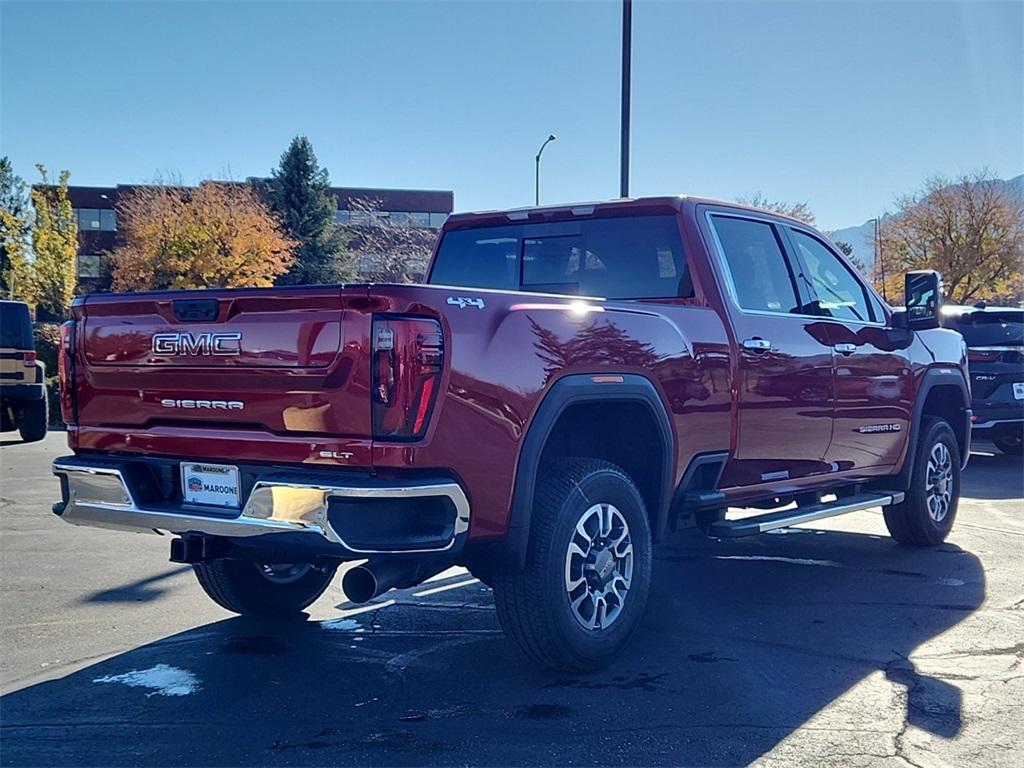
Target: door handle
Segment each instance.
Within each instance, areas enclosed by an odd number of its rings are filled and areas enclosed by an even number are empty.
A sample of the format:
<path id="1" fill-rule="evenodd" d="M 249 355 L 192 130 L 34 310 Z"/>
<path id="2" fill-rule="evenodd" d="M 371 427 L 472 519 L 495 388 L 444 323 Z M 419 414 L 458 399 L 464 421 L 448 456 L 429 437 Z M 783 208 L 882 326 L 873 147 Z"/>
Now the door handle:
<path id="1" fill-rule="evenodd" d="M 856 350 L 856 345 L 852 343 L 838 343 L 833 346 L 834 350 L 844 355 L 848 355 L 853 354 Z"/>
<path id="2" fill-rule="evenodd" d="M 768 352 L 771 348 L 771 341 L 757 337 L 743 340 L 742 345 L 745 349 L 761 352 Z"/>

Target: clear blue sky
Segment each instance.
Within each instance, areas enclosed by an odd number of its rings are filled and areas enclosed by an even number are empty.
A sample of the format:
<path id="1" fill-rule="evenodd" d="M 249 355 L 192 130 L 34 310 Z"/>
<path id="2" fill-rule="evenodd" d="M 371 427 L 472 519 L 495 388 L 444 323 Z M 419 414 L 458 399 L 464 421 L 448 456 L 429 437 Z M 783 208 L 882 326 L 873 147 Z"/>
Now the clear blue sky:
<path id="1" fill-rule="evenodd" d="M 170 172 L 191 183 L 205 177 L 266 175 L 294 134 L 307 134 L 337 185 L 454 189 L 458 210 L 516 206 L 533 202 L 533 154 L 550 131 L 559 135 L 543 156 L 542 197 L 544 202 L 602 199 L 618 195 L 619 2 L 132 3 L 14 2 L 2 1 L 2 78 L 0 146 L 27 180 L 34 180 L 34 162 L 72 171 L 72 183 L 99 185 L 146 181 Z M 1024 171 L 1022 2 L 635 2 L 634 10 L 632 194 L 692 193 L 728 198 L 760 191 L 773 199 L 808 201 L 826 229 L 860 223 L 918 186 L 925 176 L 987 167 L 1006 179 Z"/>

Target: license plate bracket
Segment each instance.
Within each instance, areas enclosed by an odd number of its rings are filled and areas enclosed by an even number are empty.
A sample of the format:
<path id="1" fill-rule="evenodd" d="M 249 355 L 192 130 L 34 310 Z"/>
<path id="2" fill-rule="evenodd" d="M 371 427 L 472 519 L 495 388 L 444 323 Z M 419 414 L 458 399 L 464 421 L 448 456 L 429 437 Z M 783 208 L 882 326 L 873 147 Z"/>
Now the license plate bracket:
<path id="1" fill-rule="evenodd" d="M 181 478 L 182 498 L 185 503 L 228 509 L 240 509 L 240 494 L 239 471 L 237 466 L 214 464 L 199 462 L 182 462 L 181 467 Z"/>

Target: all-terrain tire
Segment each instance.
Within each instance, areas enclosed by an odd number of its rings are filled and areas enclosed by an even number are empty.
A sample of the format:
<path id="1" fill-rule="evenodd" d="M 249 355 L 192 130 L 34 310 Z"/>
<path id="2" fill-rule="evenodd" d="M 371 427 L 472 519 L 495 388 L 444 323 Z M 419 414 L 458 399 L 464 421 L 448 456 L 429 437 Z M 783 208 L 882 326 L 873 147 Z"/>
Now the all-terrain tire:
<path id="1" fill-rule="evenodd" d="M 960 492 L 960 478 L 961 456 L 954 433 L 946 420 L 927 416 L 921 425 L 920 438 L 914 455 L 910 486 L 902 503 L 884 507 L 885 523 L 892 537 L 903 544 L 918 546 L 934 546 L 943 542 L 951 530 L 956 516 Z"/>
<path id="2" fill-rule="evenodd" d="M 335 568 L 323 570 L 312 567 L 307 568 L 292 580 L 273 580 L 265 575 L 264 566 L 249 561 L 219 559 L 194 564 L 193 568 L 200 585 L 211 599 L 227 610 L 240 614 L 272 618 L 282 618 L 298 615 L 324 592 L 334 576 Z"/>
<path id="3" fill-rule="evenodd" d="M 530 536 L 524 571 L 512 574 L 494 574 L 492 583 L 497 614 L 503 630 L 529 658 L 544 667 L 567 670 L 593 670 L 607 665 L 631 636 L 644 612 L 650 585 L 652 562 L 652 543 L 647 511 L 639 491 L 624 470 L 608 462 L 594 459 L 566 459 L 553 462 L 538 480 L 530 525 Z M 586 583 L 569 592 L 570 570 L 580 569 L 587 559 L 578 554 L 570 554 L 571 541 L 592 553 L 609 550 L 615 555 L 625 549 L 624 531 L 632 548 L 630 578 L 624 591 L 625 580 L 617 580 L 627 572 L 626 558 L 612 557 L 614 566 L 607 566 L 610 555 L 594 555 L 601 563 L 600 574 L 595 563 L 589 575 L 597 582 L 607 579 L 599 588 L 603 594 L 614 586 L 623 595 L 622 599 L 602 597 L 604 622 L 597 621 L 594 628 L 586 628 L 579 614 L 593 604 L 592 620 L 601 616 L 596 600 L 586 597 L 576 610 L 571 603 L 582 591 L 590 590 Z M 595 513 L 600 516 L 597 525 L 603 529 L 606 519 L 616 521 L 612 534 L 589 543 L 577 529 L 578 522 L 591 531 Z"/>
<path id="4" fill-rule="evenodd" d="M 48 419 L 48 403 L 45 397 L 31 402 L 24 407 L 18 427 L 20 436 L 24 442 L 34 442 L 42 440 L 47 433 Z"/>

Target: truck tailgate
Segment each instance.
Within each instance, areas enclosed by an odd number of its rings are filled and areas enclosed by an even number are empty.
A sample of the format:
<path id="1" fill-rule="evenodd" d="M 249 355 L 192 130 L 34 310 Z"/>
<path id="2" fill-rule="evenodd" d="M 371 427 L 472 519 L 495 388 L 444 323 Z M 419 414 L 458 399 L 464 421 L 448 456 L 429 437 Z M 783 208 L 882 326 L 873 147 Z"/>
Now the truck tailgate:
<path id="1" fill-rule="evenodd" d="M 82 426 L 142 427 L 175 426 L 258 430 L 262 432 L 367 438 L 371 435 L 368 362 L 365 354 L 370 326 L 369 315 L 351 305 L 365 304 L 366 286 L 317 286 L 297 288 L 192 291 L 167 293 L 90 296 L 83 303 L 79 334 L 78 424 Z"/>

